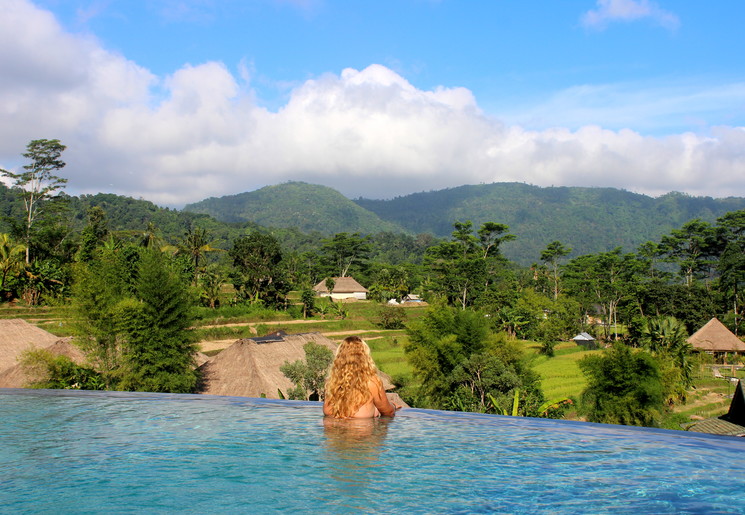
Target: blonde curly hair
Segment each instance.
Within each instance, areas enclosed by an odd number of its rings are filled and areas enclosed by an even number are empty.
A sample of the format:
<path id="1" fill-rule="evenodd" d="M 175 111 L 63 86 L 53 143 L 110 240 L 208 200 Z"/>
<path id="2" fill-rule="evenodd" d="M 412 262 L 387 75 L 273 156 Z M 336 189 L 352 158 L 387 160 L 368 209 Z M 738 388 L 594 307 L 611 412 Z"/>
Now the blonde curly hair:
<path id="1" fill-rule="evenodd" d="M 325 399 L 331 407 L 333 418 L 350 418 L 370 399 L 370 390 L 368 384 L 370 380 L 380 382 L 377 373 L 377 368 L 372 358 L 368 345 L 360 338 L 355 336 L 345 338 L 337 349 L 328 380 L 326 384 Z"/>

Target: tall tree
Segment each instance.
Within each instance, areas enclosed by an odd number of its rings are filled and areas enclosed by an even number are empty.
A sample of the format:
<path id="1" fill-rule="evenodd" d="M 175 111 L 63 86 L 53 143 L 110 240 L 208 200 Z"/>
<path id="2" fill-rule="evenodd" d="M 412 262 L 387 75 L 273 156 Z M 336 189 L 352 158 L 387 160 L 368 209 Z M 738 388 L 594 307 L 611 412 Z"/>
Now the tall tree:
<path id="1" fill-rule="evenodd" d="M 61 158 L 61 154 L 67 148 L 56 139 L 51 140 L 42 139 L 31 141 L 27 146 L 27 151 L 21 155 L 32 162 L 23 166 L 24 171 L 17 174 L 0 168 L 0 174 L 13 180 L 13 185 L 19 189 L 19 195 L 23 198 L 26 215 L 24 225 L 24 235 L 26 247 L 26 263 L 29 264 L 31 257 L 30 253 L 32 232 L 33 225 L 42 213 L 46 201 L 58 198 L 58 191 L 62 189 L 68 180 L 53 174 L 58 170 L 62 169 L 66 164 Z"/>
<path id="2" fill-rule="evenodd" d="M 740 327 L 743 317 L 743 309 L 745 289 L 745 210 L 731 212 L 717 219 L 717 242 L 720 250 L 717 268 L 720 275 L 720 290 L 732 307 L 735 334 L 740 334 Z"/>
<path id="3" fill-rule="evenodd" d="M 92 259 L 95 248 L 102 244 L 105 240 L 109 233 L 105 211 L 99 206 L 94 206 L 87 209 L 88 223 L 81 233 L 81 242 L 77 257 L 81 261 L 88 261 Z"/>
<path id="4" fill-rule="evenodd" d="M 217 252 L 223 250 L 213 246 L 209 234 L 207 230 L 199 227 L 190 227 L 185 234 L 181 242 L 178 246 L 178 253 L 182 255 L 188 256 L 193 267 L 193 284 L 196 285 L 202 270 L 201 265 L 206 253 L 213 252 Z"/>
<path id="5" fill-rule="evenodd" d="M 278 241 L 271 235 L 259 232 L 254 232 L 249 235 L 237 239 L 229 251 L 236 273 L 233 277 L 233 283 L 240 296 L 245 300 L 252 301 L 260 300 L 272 307 L 280 307 L 285 305 L 286 295 L 291 288 L 282 263 L 283 255 Z"/>
<path id="6" fill-rule="evenodd" d="M 353 266 L 363 266 L 370 252 L 369 236 L 363 237 L 358 233 L 349 234 L 344 232 L 335 234 L 333 238 L 329 239 L 323 239 L 321 251 L 323 257 L 329 268 L 330 273 L 339 277 L 346 277 Z"/>
<path id="7" fill-rule="evenodd" d="M 491 222 L 484 223 L 477 232 L 478 238 L 473 233 L 473 227 L 470 221 L 455 222 L 451 241 L 442 242 L 427 249 L 425 256 L 425 262 L 433 272 L 433 286 L 435 293 L 443 296 L 452 304 L 460 304 L 462 310 L 474 304 L 475 300 L 495 281 L 498 271 L 504 260 L 500 252 L 500 244 L 511 240 L 515 237 L 508 233 L 508 226 Z"/>
<path id="8" fill-rule="evenodd" d="M 572 249 L 566 247 L 559 241 L 553 241 L 547 245 L 546 249 L 542 251 L 540 258 L 545 263 L 550 266 L 553 273 L 554 285 L 554 300 L 558 299 L 559 291 L 559 264 L 561 258 L 571 253 Z"/>
<path id="9" fill-rule="evenodd" d="M 193 301 L 182 279 L 172 266 L 167 255 L 155 249 L 149 249 L 142 252 L 136 289 L 136 297 L 118 306 L 119 324 L 126 339 L 124 357 L 125 361 L 124 372 L 120 386 L 126 390 L 181 393 L 189 393 L 194 390 L 197 380 L 195 369 L 194 356 L 197 350 L 190 327 L 193 322 L 191 311 Z"/>
<path id="10" fill-rule="evenodd" d="M 610 336 L 610 327 L 614 326 L 614 332 L 617 337 L 618 311 L 619 304 L 624 297 L 629 295 L 636 281 L 636 276 L 645 265 L 633 254 L 622 254 L 620 247 L 611 251 L 593 255 L 580 256 L 571 260 L 564 268 L 567 289 L 582 303 L 586 310 L 590 309 L 593 304 L 599 305 L 603 316 L 603 323 L 606 337 Z"/>
<path id="11" fill-rule="evenodd" d="M 672 230 L 669 235 L 663 236 L 660 245 L 660 250 L 666 255 L 668 260 L 675 263 L 679 266 L 679 274 L 684 280 L 685 285 L 689 287 L 693 285 L 694 281 L 702 276 L 713 267 L 712 255 L 715 249 L 715 231 L 710 224 L 699 219 L 694 219 L 684 224 L 681 229 Z"/>

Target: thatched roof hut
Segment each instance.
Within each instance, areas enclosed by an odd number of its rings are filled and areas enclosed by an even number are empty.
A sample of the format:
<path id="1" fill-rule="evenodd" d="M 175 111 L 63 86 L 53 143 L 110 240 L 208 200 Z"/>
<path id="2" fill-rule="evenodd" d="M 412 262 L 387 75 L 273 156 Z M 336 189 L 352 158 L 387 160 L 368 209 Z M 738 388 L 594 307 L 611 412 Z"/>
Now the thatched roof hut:
<path id="1" fill-rule="evenodd" d="M 294 386 L 279 369 L 286 362 L 292 362 L 305 359 L 304 344 L 311 342 L 324 346 L 335 352 L 337 346 L 334 342 L 319 333 L 304 333 L 283 336 L 282 338 L 258 343 L 252 339 L 240 339 L 198 368 L 203 373 L 203 386 L 200 393 L 216 395 L 255 397 L 279 398 L 278 389 L 285 393 Z"/>
<path id="2" fill-rule="evenodd" d="M 304 345 L 310 341 L 324 346 L 335 352 L 337 344 L 319 332 L 307 333 L 274 335 L 270 338 L 240 339 L 198 368 L 203 374 L 203 386 L 199 393 L 217 395 L 256 397 L 279 398 L 278 389 L 285 395 L 294 385 L 279 369 L 286 362 L 292 362 L 305 359 Z M 387 390 L 394 388 L 390 376 L 380 373 L 383 384 Z"/>
<path id="3" fill-rule="evenodd" d="M 717 318 L 713 318 L 686 340 L 696 349 L 716 354 L 720 354 L 730 352 L 745 352 L 745 344 L 719 321 Z"/>
<path id="4" fill-rule="evenodd" d="M 61 339 L 60 338 L 21 319 L 9 319 L 5 320 L 0 320 L 0 371 L 3 371 L 18 364 L 19 359 L 25 351 L 43 348 L 48 346 Z"/>
<path id="5" fill-rule="evenodd" d="M 36 371 L 19 363 L 0 372 L 0 388 L 23 388 L 28 387 L 31 383 L 40 379 Z M 87 363 L 85 355 L 79 347 L 72 343 L 72 337 L 59 339 L 52 344 L 42 349 L 56 356 L 65 356 L 69 358 L 74 362 L 80 365 Z M 36 350 L 41 350 L 41 348 L 37 348 Z"/>
<path id="6" fill-rule="evenodd" d="M 365 300 L 368 290 L 361 285 L 352 277 L 334 277 L 333 279 L 335 282 L 330 297 L 337 299 L 342 299 L 351 298 Z M 326 279 L 316 284 L 313 288 L 317 295 L 322 296 L 330 296 L 326 286 Z"/>

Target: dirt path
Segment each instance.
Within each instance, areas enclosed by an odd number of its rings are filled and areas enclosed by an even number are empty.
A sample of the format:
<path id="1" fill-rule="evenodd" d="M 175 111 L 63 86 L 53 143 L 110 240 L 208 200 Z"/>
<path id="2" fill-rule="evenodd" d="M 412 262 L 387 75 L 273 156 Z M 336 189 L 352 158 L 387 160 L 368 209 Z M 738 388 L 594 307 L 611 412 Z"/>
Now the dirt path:
<path id="1" fill-rule="evenodd" d="M 255 335 L 255 326 L 262 324 L 266 325 L 271 324 L 279 325 L 282 324 L 298 324 L 319 323 L 319 320 L 280 320 L 276 321 L 268 321 L 256 322 L 236 323 L 218 324 L 199 326 L 200 329 L 226 327 L 249 327 Z"/>
<path id="2" fill-rule="evenodd" d="M 230 338 L 232 339 L 216 340 L 208 340 L 197 342 L 201 352 L 208 352 L 218 350 L 222 350 L 233 344 L 239 338 Z M 321 334 L 332 339 L 333 336 L 358 334 L 367 333 L 382 332 L 384 331 L 368 330 L 353 330 L 351 331 L 325 332 L 321 332 Z M 373 336 L 366 338 L 367 341 L 382 338 L 382 336 Z M 234 324 L 237 325 L 244 326 L 250 324 Z M 303 323 L 307 321 L 296 321 L 295 322 Z M 256 333 L 252 326 L 252 333 Z"/>

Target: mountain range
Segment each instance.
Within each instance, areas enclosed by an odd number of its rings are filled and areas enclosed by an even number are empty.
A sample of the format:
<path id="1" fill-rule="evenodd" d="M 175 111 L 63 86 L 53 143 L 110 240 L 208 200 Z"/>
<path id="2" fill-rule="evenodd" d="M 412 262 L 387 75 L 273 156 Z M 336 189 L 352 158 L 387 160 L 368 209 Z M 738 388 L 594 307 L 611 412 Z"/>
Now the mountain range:
<path id="1" fill-rule="evenodd" d="M 572 255 L 600 252 L 620 247 L 629 253 L 646 241 L 658 241 L 664 235 L 695 218 L 710 222 L 730 211 L 745 209 L 745 198 L 733 197 L 726 198 L 696 197 L 674 192 L 656 198 L 613 188 L 541 187 L 518 183 L 496 183 L 464 186 L 397 197 L 389 200 L 349 199 L 332 188 L 299 182 L 289 182 L 235 195 L 208 199 L 185 206 L 184 211 L 206 214 L 224 222 L 252 222 L 267 227 L 296 228 L 303 232 L 319 232 L 328 236 L 342 231 L 363 233 L 392 232 L 412 234 L 428 233 L 438 237 L 450 237 L 454 222 L 472 221 L 476 230 L 484 222 L 505 223 L 517 238 L 503 247 L 504 255 L 522 264 L 538 261 L 541 253 L 548 243 L 557 240 L 574 249 Z"/>

